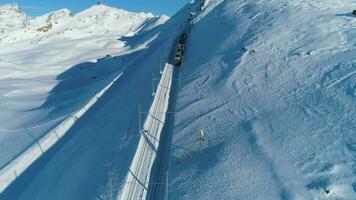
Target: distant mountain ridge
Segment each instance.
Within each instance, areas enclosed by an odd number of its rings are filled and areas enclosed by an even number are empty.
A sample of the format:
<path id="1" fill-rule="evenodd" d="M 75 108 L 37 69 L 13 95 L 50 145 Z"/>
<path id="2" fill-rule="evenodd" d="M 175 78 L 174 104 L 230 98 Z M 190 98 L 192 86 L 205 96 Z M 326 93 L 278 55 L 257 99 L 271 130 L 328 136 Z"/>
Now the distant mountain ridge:
<path id="1" fill-rule="evenodd" d="M 11 4 L 0 5 L 0 43 L 15 43 L 19 41 L 27 40 L 31 43 L 45 42 L 51 39 L 65 38 L 74 39 L 96 35 L 131 35 L 138 31 L 146 22 L 165 21 L 169 18 L 166 16 L 156 16 L 151 13 L 134 13 L 100 4 L 96 4 L 89 8 L 76 14 L 72 14 L 70 10 L 66 9 L 62 9 L 55 11 L 36 17 L 31 17 L 23 12 L 19 4 L 15 3 L 9 3 Z"/>

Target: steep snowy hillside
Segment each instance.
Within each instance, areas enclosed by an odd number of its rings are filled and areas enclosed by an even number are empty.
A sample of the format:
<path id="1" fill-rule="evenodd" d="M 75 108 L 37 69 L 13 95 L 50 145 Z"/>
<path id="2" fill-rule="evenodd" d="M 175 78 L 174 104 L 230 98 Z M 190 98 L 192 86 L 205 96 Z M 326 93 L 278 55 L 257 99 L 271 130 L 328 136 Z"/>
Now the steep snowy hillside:
<path id="1" fill-rule="evenodd" d="M 141 13 L 132 13 L 103 5 L 96 5 L 73 16 L 65 9 L 34 18 L 27 17 L 16 3 L 0 6 L 0 25 L 1 29 L 0 42 L 0 192 L 13 181 L 13 177 L 4 179 L 4 172 L 7 166 L 33 146 L 38 146 L 38 141 L 52 131 L 59 132 L 58 126 L 68 123 L 78 111 L 82 112 L 88 108 L 91 102 L 95 101 L 113 80 L 121 75 L 123 70 L 127 68 L 150 46 L 150 42 L 160 34 L 161 30 L 160 26 L 166 21 L 168 17 Z M 32 162 L 34 158 L 31 154 L 25 159 Z M 22 171 L 16 171 L 15 176 L 21 175 Z"/>
<path id="2" fill-rule="evenodd" d="M 170 165 L 169 188 L 170 199 L 264 199 L 342 199 L 349 200 L 356 199 L 356 68 L 356 17 L 350 13 L 356 8 L 356 1 L 311 1 L 295 0 L 291 1 L 277 0 L 264 1 L 246 0 L 227 0 L 223 1 L 211 1 L 206 10 L 195 17 L 187 42 L 185 61 L 182 67 L 182 87 L 178 94 L 177 110 Z M 195 142 L 202 128 L 206 136 L 202 154 L 199 154 L 199 143 Z M 187 153 L 181 148 L 188 148 L 194 143 L 188 156 L 182 162 L 178 161 Z"/>

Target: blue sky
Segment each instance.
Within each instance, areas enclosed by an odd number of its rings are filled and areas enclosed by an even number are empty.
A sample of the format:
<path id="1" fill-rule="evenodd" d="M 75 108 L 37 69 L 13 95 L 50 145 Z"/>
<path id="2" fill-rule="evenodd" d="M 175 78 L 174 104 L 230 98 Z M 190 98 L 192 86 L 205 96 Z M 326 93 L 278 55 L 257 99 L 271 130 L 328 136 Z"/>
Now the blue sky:
<path id="1" fill-rule="evenodd" d="M 107 5 L 124 9 L 129 11 L 138 12 L 151 12 L 157 15 L 164 14 L 170 16 L 174 15 L 188 0 L 104 0 L 99 2 L 101 2 Z M 15 2 L 21 5 L 22 9 L 30 16 L 36 16 L 56 10 L 63 8 L 67 8 L 73 12 L 76 13 L 89 7 L 99 1 L 91 0 L 53 0 L 16 0 L 14 1 L 0 0 L 0 4 Z"/>

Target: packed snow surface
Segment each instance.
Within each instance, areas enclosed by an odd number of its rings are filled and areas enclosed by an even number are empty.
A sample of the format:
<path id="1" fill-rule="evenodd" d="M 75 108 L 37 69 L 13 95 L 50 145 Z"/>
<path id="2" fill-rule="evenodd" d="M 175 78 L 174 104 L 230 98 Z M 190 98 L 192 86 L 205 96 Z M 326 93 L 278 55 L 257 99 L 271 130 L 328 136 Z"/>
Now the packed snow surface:
<path id="1" fill-rule="evenodd" d="M 176 119 L 172 147 L 169 194 L 171 199 L 274 199 L 356 199 L 356 30 L 356 17 L 351 14 L 352 9 L 356 9 L 356 1 L 307 1 L 301 0 L 283 1 L 227 0 L 225 1 L 211 1 L 204 11 L 195 17 L 192 29 L 188 37 L 185 60 L 181 70 L 182 87 L 178 94 Z M 182 162 L 177 162 L 186 151 L 181 149 L 187 147 L 198 138 L 201 128 L 206 133 L 206 139 L 202 154 L 198 154 L 199 144 L 195 144 L 188 157 Z"/>

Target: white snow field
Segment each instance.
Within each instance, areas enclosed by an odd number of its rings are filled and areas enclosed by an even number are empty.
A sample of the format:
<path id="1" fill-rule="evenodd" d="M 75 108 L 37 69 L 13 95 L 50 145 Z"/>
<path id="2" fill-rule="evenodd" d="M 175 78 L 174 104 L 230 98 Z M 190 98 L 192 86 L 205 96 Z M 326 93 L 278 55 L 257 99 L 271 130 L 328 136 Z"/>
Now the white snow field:
<path id="1" fill-rule="evenodd" d="M 181 69 L 182 87 L 178 93 L 170 166 L 169 189 L 170 199 L 237 199 L 241 200 L 312 199 L 340 199 L 351 200 L 356 199 L 356 30 L 356 17 L 350 13 L 356 8 L 356 2 L 351 0 L 340 1 L 328 0 L 318 1 L 290 0 L 227 0 L 225 1 L 211 1 L 205 10 L 196 17 L 187 42 L 185 61 Z M 185 153 L 182 149 L 198 138 L 201 128 L 206 135 L 203 152 L 199 154 L 199 147 L 197 143 L 181 164 L 176 161 Z"/>
<path id="2" fill-rule="evenodd" d="M 26 16 L 16 3 L 0 6 L 0 170 L 5 170 L 6 179 L 0 183 L 4 191 L 0 193 L 0 199 L 40 200 L 87 199 L 165 199 L 179 199 L 300 200 L 355 200 L 356 196 L 356 19 L 351 13 L 356 7 L 356 2 L 352 0 L 337 1 L 333 0 L 206 0 L 192 0 L 170 19 L 143 13 L 137 14 L 101 5 L 96 5 L 74 16 L 66 9 L 35 18 Z M 170 46 L 183 29 L 188 33 L 182 66 L 172 70 L 171 60 L 166 57 L 170 51 Z M 200 154 L 198 139 L 200 130 L 204 131 L 206 137 Z M 197 11 L 189 27 L 185 27 L 190 11 Z M 152 77 L 156 79 L 157 94 L 152 98 Z M 179 71 L 180 88 L 172 87 Z M 31 156 L 25 156 L 31 148 L 36 149 Z M 139 128 L 139 114 L 145 120 Z M 163 74 L 159 76 L 162 64 L 166 63 Z M 47 151 L 43 151 L 44 144 L 51 144 Z M 175 115 L 166 113 L 175 110 Z M 79 113 L 81 118 L 72 117 Z"/>

